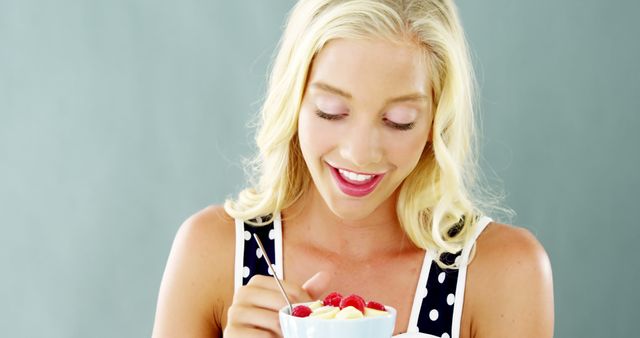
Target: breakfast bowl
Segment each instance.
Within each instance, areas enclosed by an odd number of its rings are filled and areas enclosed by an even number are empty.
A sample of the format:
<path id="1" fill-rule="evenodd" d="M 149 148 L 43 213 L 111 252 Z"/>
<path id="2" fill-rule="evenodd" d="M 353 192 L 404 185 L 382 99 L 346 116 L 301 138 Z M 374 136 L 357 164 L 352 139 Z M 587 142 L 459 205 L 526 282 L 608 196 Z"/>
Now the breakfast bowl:
<path id="1" fill-rule="evenodd" d="M 328 319 L 321 316 L 298 317 L 290 314 L 290 307 L 286 306 L 279 310 L 280 324 L 284 338 L 388 338 L 392 337 L 395 326 L 396 316 L 397 313 L 395 308 L 388 306 L 384 306 L 386 314 L 373 310 L 377 313 L 372 317 L 351 318 L 349 319 L 333 318 Z M 367 314 L 371 309 L 366 309 Z"/>

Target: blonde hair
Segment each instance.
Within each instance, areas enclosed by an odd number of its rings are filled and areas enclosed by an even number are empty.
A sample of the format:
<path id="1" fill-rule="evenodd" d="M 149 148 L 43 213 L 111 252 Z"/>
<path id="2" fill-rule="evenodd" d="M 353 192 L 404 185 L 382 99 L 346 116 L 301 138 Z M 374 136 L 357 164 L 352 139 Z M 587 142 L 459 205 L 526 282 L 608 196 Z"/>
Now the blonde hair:
<path id="1" fill-rule="evenodd" d="M 299 147 L 297 133 L 297 120 L 310 66 L 315 55 L 331 40 L 339 38 L 358 39 L 381 38 L 396 42 L 401 41 L 417 44 L 423 48 L 429 73 L 433 99 L 433 114 L 432 140 L 425 148 L 418 164 L 401 185 L 397 203 L 397 216 L 408 237 L 420 248 L 435 250 L 439 253 L 455 253 L 461 250 L 469 238 L 480 210 L 471 195 L 476 175 L 475 136 L 473 106 L 474 78 L 467 45 L 453 0 L 301 0 L 294 7 L 289 17 L 269 79 L 267 95 L 261 111 L 256 138 L 258 153 L 251 163 L 250 187 L 240 192 L 237 200 L 226 200 L 224 208 L 232 217 L 247 220 L 286 208 L 299 199 L 310 183 L 310 177 Z M 444 263 L 438 258 L 439 265 L 457 267 L 456 263 Z"/>

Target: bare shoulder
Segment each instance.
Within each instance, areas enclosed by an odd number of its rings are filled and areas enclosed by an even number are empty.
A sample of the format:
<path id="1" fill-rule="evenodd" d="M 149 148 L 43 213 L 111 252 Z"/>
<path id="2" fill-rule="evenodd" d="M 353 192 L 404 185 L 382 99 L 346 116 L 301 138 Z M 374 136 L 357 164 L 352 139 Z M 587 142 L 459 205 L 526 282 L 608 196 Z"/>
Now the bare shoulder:
<path id="1" fill-rule="evenodd" d="M 175 237 L 170 258 L 184 258 L 183 263 L 190 267 L 194 268 L 198 278 L 211 277 L 203 281 L 209 284 L 214 284 L 225 282 L 223 277 L 230 273 L 233 274 L 233 267 L 235 248 L 235 222 L 225 211 L 222 206 L 210 206 L 189 217 L 180 227 Z"/>
<path id="2" fill-rule="evenodd" d="M 215 244 L 214 248 L 233 246 L 235 239 L 235 229 L 234 220 L 226 212 L 222 206 L 217 205 L 211 206 L 199 211 L 188 218 L 180 227 L 176 235 L 174 246 L 177 244 L 185 244 L 190 248 L 196 250 L 202 250 L 202 253 L 223 253 L 225 250 L 212 250 L 212 244 Z"/>
<path id="3" fill-rule="evenodd" d="M 526 229 L 505 224 L 491 223 L 483 232 L 476 242 L 476 254 L 468 268 L 467 297 L 465 301 L 465 310 L 470 310 L 473 330 L 471 337 L 553 337 L 553 289 L 551 265 L 547 253 L 534 235 Z"/>
<path id="4" fill-rule="evenodd" d="M 524 228 L 494 222 L 489 225 L 478 238 L 476 245 L 476 257 L 473 259 L 479 262 L 475 264 L 486 264 L 483 269 L 495 269 L 499 270 L 506 267 L 517 268 L 521 266 L 528 269 L 535 268 L 550 269 L 549 259 L 544 248 L 533 234 L 528 230 Z"/>
<path id="5" fill-rule="evenodd" d="M 166 266 L 160 288 L 153 333 L 154 338 L 182 335 L 194 337 L 218 337 L 221 326 L 222 315 L 229 288 L 233 289 L 233 269 L 235 245 L 235 232 L 234 221 L 221 206 L 210 206 L 196 213 L 183 222 L 176 234 Z"/>

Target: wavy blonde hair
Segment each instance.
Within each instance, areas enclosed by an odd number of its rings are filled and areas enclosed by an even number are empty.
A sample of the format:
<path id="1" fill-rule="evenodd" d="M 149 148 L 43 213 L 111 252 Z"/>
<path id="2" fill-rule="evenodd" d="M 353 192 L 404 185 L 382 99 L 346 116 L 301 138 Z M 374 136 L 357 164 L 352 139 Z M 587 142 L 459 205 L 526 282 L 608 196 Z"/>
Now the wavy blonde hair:
<path id="1" fill-rule="evenodd" d="M 300 198 L 312 181 L 298 145 L 297 121 L 310 67 L 315 55 L 331 40 L 340 38 L 355 39 L 380 38 L 395 42 L 404 41 L 421 46 L 429 72 L 433 103 L 433 114 L 432 138 L 425 148 L 418 164 L 401 185 L 397 203 L 397 215 L 404 231 L 417 247 L 456 254 L 467 243 L 480 210 L 471 195 L 476 176 L 475 133 L 473 107 L 474 77 L 467 45 L 455 5 L 452 0 L 300 0 L 290 14 L 269 79 L 267 95 L 261 111 L 256 138 L 258 153 L 251 163 L 249 188 L 242 190 L 236 200 L 226 200 L 224 208 L 232 217 L 247 220 L 286 208 Z M 437 258 L 442 266 L 457 267 L 457 263 L 443 262 Z"/>

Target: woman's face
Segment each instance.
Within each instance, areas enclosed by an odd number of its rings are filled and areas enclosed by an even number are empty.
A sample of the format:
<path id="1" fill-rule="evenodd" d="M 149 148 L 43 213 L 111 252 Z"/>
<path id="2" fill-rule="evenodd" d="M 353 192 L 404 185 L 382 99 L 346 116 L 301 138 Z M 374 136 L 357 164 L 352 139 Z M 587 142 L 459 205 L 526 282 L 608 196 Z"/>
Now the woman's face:
<path id="1" fill-rule="evenodd" d="M 429 79 L 421 50 L 416 47 L 391 43 L 380 40 L 363 40 L 337 39 L 328 43 L 315 58 L 311 68 L 299 116 L 298 132 L 301 150 L 315 186 L 327 205 L 335 214 L 344 219 L 355 220 L 364 218 L 386 201 L 393 202 L 389 198 L 417 164 L 428 139 L 432 122 Z"/>

